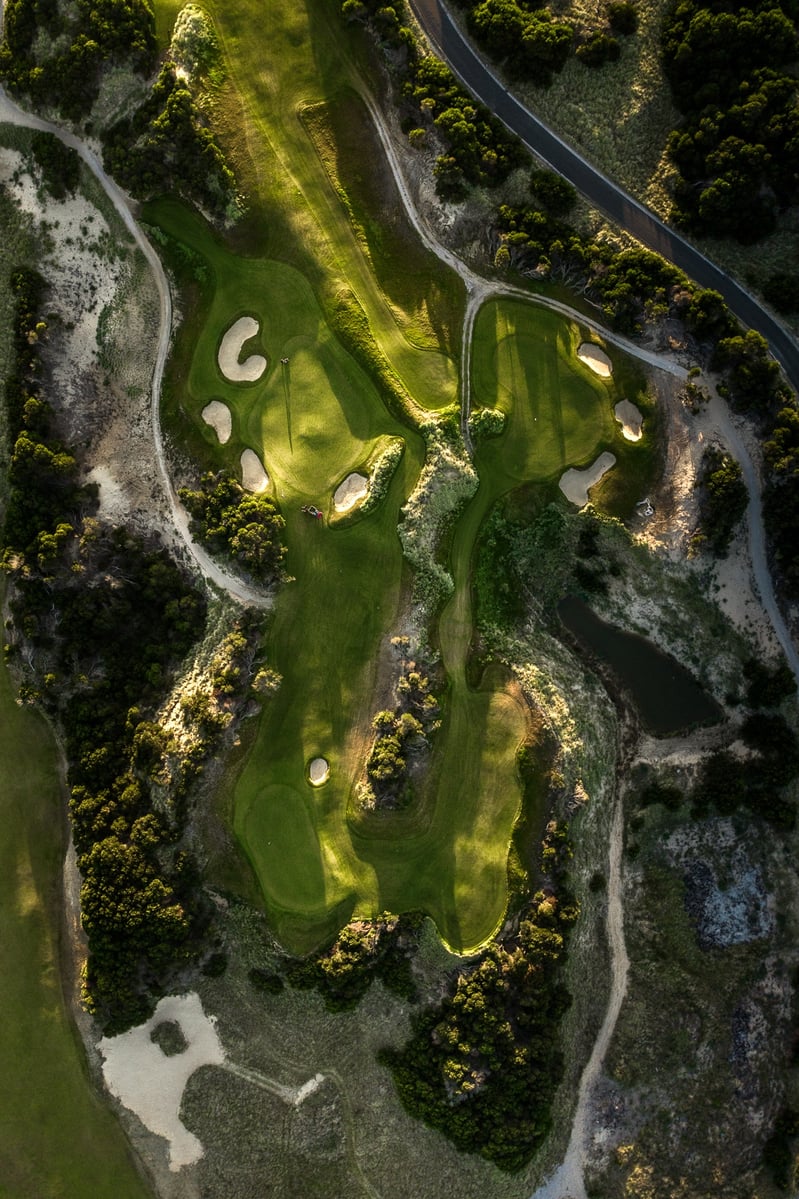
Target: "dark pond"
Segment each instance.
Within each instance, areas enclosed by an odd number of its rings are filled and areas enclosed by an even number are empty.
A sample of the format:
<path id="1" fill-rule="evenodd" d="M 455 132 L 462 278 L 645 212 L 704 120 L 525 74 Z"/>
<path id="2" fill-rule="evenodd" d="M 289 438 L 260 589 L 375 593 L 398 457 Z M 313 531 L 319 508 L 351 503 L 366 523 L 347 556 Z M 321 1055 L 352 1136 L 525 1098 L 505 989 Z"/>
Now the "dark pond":
<path id="1" fill-rule="evenodd" d="M 672 657 L 658 649 L 644 637 L 626 632 L 602 620 L 580 599 L 570 596 L 559 602 L 558 613 L 564 625 L 580 644 L 609 666 L 621 684 L 630 694 L 647 729 L 657 736 L 669 736 L 692 727 L 717 723 L 723 716 L 722 708 L 704 690 L 690 673 Z"/>

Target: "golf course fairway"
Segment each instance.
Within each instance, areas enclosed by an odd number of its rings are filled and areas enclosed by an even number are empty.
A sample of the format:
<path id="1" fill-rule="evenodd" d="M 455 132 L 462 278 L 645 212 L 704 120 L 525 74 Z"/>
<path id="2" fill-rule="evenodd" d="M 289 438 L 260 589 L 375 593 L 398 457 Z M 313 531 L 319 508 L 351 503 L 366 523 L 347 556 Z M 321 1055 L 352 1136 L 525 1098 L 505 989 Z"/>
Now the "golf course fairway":
<path id="1" fill-rule="evenodd" d="M 228 79 L 219 110 L 246 127 L 246 147 L 234 140 L 255 207 L 226 246 L 179 203 L 149 204 L 146 218 L 200 263 L 202 299 L 178 335 L 165 418 L 166 426 L 199 451 L 204 464 L 238 471 L 241 451 L 252 450 L 263 464 L 286 521 L 287 568 L 293 579 L 277 593 L 266 644 L 267 660 L 283 679 L 277 693 L 265 701 L 256 735 L 233 789 L 233 826 L 252 863 L 273 925 L 288 949 L 313 949 L 351 918 L 421 908 L 434 919 L 445 941 L 456 951 L 471 951 L 491 938 L 507 906 L 507 857 L 522 798 L 516 756 L 530 735 L 531 712 L 509 669 L 490 665 L 475 688 L 467 682 L 466 664 L 474 636 L 471 590 L 472 556 L 481 525 L 498 498 L 524 483 L 551 484 L 554 499 L 562 470 L 584 464 L 622 441 L 612 410 L 620 396 L 615 378 L 599 379 L 575 354 L 588 331 L 544 308 L 515 299 L 489 299 L 477 315 L 472 346 L 461 347 L 465 291 L 457 274 L 416 243 L 358 90 L 360 68 L 335 16 L 316 6 L 299 10 L 279 1 L 259 33 L 272 39 L 265 64 L 250 0 L 208 6 L 216 24 Z M 404 810 L 369 811 L 357 801 L 378 711 L 391 706 L 399 669 L 391 638 L 407 632 L 413 579 L 396 530 L 426 458 L 423 423 L 457 400 L 458 356 L 471 353 L 473 406 L 500 409 L 506 417 L 504 432 L 479 444 L 474 458 L 480 484 L 443 541 L 454 590 L 431 628 L 417 631 L 441 652 L 441 727 L 433 736 L 425 775 L 415 780 L 412 800 Z M 402 438 L 406 449 L 383 497 L 369 514 L 331 523 L 333 491 L 350 471 L 362 471 L 388 437 Z M 258 379 L 233 383 L 221 373 L 217 356 L 224 333 L 244 316 L 258 332 L 241 347 L 241 361 L 256 354 L 267 361 Z M 345 288 L 364 315 L 356 352 L 338 339 L 328 318 Z M 200 415 L 214 399 L 227 406 L 233 427 L 224 447 Z M 320 756 L 330 764 L 328 780 L 316 787 L 308 779 L 309 762 Z M 375 224 L 374 211 L 380 196 L 395 214 L 384 230 Z M 389 375 L 408 400 L 386 399 Z M 160 5 L 162 37 L 173 7 Z M 370 146 L 370 173 L 364 179 L 361 154 Z M 301 511 L 308 504 L 322 512 L 321 522 Z M 401 287 L 391 283 L 408 263 Z"/>

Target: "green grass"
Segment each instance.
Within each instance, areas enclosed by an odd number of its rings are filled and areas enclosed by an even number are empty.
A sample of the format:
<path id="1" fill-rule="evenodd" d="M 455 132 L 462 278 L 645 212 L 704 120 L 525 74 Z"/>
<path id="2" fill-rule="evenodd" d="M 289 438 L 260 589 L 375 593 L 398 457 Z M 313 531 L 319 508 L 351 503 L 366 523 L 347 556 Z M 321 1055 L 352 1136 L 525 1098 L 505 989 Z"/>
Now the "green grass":
<path id="1" fill-rule="evenodd" d="M 586 467 L 605 449 L 615 454 L 617 463 L 591 495 L 595 504 L 614 515 L 626 516 L 650 485 L 659 451 L 659 424 L 655 404 L 647 395 L 644 377 L 635 363 L 612 346 L 603 346 L 613 365 L 613 375 L 604 380 L 577 358 L 577 349 L 584 340 L 600 345 L 602 338 L 546 309 L 514 299 L 488 301 L 477 316 L 473 346 L 472 374 L 474 405 L 501 409 L 506 415 L 506 427 L 500 437 L 487 440 L 478 452 L 477 464 L 482 478 L 488 480 L 495 496 L 524 483 L 556 483 L 567 467 Z M 637 444 L 625 440 L 612 409 L 621 398 L 632 399 L 644 416 L 644 436 Z"/>
<path id="2" fill-rule="evenodd" d="M 59 938 L 61 867 L 63 848 L 63 795 L 52 737 L 42 719 L 16 705 L 5 663 L 0 661 L 0 814 L 4 831 L 0 846 L 0 904 L 3 914 L 3 932 L 0 941 L 0 1052 L 3 1064 L 3 1083 L 0 1099 L 0 1195 L 13 1199 L 79 1199 L 113 1195 L 122 1199 L 145 1199 L 149 1192 L 133 1166 L 119 1125 L 92 1091 L 79 1042 L 66 1013 L 61 981 Z"/>
<path id="3" fill-rule="evenodd" d="M 331 182 L 347 212 L 353 228 L 370 261 L 379 285 L 399 324 L 412 343 L 426 349 L 442 349 L 457 359 L 460 353 L 460 343 L 453 344 L 452 335 L 461 327 L 466 293 L 462 281 L 431 252 L 424 247 L 409 220 L 392 175 L 372 169 L 372 164 L 382 158 L 383 150 L 367 108 L 356 92 L 343 92 L 333 104 L 323 103 L 302 110 L 301 116 Z"/>

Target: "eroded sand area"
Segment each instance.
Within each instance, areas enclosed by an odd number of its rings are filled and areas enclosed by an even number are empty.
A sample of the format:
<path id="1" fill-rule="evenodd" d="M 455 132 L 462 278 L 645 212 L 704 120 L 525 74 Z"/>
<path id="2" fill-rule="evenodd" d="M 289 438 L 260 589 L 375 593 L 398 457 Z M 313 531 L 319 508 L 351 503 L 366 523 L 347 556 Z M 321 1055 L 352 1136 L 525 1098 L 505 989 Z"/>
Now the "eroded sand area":
<path id="1" fill-rule="evenodd" d="M 185 1127 L 179 1116 L 183 1094 L 190 1076 L 202 1066 L 223 1064 L 225 1056 L 213 1019 L 205 1014 L 199 996 L 193 992 L 182 996 L 167 996 L 160 1001 L 149 1021 L 115 1037 L 103 1037 L 99 1043 L 99 1049 L 104 1058 L 103 1073 L 108 1090 L 127 1108 L 134 1112 L 148 1129 L 169 1141 L 169 1169 L 176 1171 L 199 1160 L 205 1152 L 199 1139 Z M 158 1043 L 158 1030 L 166 1025 L 173 1044 L 165 1050 L 166 1036 Z"/>

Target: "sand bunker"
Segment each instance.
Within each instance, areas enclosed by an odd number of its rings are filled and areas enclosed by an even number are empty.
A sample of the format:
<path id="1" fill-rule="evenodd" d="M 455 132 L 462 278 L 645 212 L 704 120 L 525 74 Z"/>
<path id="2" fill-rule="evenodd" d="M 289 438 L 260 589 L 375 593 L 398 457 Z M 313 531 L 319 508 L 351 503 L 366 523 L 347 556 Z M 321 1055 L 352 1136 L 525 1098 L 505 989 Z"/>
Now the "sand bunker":
<path id="1" fill-rule="evenodd" d="M 218 351 L 218 366 L 224 377 L 231 382 L 253 382 L 259 379 L 266 369 L 267 361 L 263 355 L 253 355 L 240 362 L 239 360 L 243 345 L 258 333 L 261 324 L 252 317 L 245 316 L 236 320 L 224 335 Z"/>
<path id="2" fill-rule="evenodd" d="M 627 440 L 635 442 L 641 439 L 643 419 L 640 410 L 631 401 L 623 400 L 615 405 L 614 412 L 616 420 L 621 424 L 623 437 Z"/>
<path id="3" fill-rule="evenodd" d="M 588 501 L 588 491 L 616 464 L 616 456 L 606 451 L 601 454 L 591 466 L 583 470 L 572 468 L 566 471 L 561 478 L 559 484 L 561 490 L 568 500 L 579 507 L 583 507 Z"/>
<path id="4" fill-rule="evenodd" d="M 221 1065 L 226 1058 L 213 1021 L 204 1013 L 199 995 L 193 993 L 183 996 L 169 996 L 161 1000 L 149 1021 L 116 1037 L 102 1038 L 98 1046 L 104 1058 L 103 1073 L 108 1090 L 126 1107 L 135 1113 L 146 1127 L 169 1142 L 169 1170 L 176 1171 L 199 1160 L 204 1152 L 201 1141 L 180 1122 L 180 1108 L 185 1086 L 195 1070 L 206 1065 Z M 185 1050 L 168 1055 L 151 1039 L 152 1031 L 166 1021 L 178 1024 L 187 1044 Z"/>
<path id="5" fill-rule="evenodd" d="M 317 757 L 311 761 L 308 770 L 308 776 L 310 783 L 314 786 L 320 786 L 327 781 L 330 771 L 329 764 L 325 758 Z"/>
<path id="6" fill-rule="evenodd" d="M 256 453 L 252 449 L 247 449 L 242 452 L 240 460 L 242 475 L 242 485 L 245 490 L 255 493 L 262 493 L 269 486 L 269 477 Z"/>
<path id="7" fill-rule="evenodd" d="M 612 364 L 607 354 L 599 347 L 590 343 L 582 343 L 577 350 L 577 357 L 588 366 L 594 372 L 604 378 L 612 376 Z"/>
<path id="8" fill-rule="evenodd" d="M 368 494 L 368 478 L 354 471 L 348 475 L 336 490 L 333 497 L 335 511 L 341 513 L 347 512 Z"/>
<path id="9" fill-rule="evenodd" d="M 227 405 L 220 400 L 213 400 L 204 407 L 201 414 L 203 421 L 212 428 L 216 433 L 220 444 L 224 444 L 230 439 L 232 428 L 232 419 L 230 411 Z"/>

